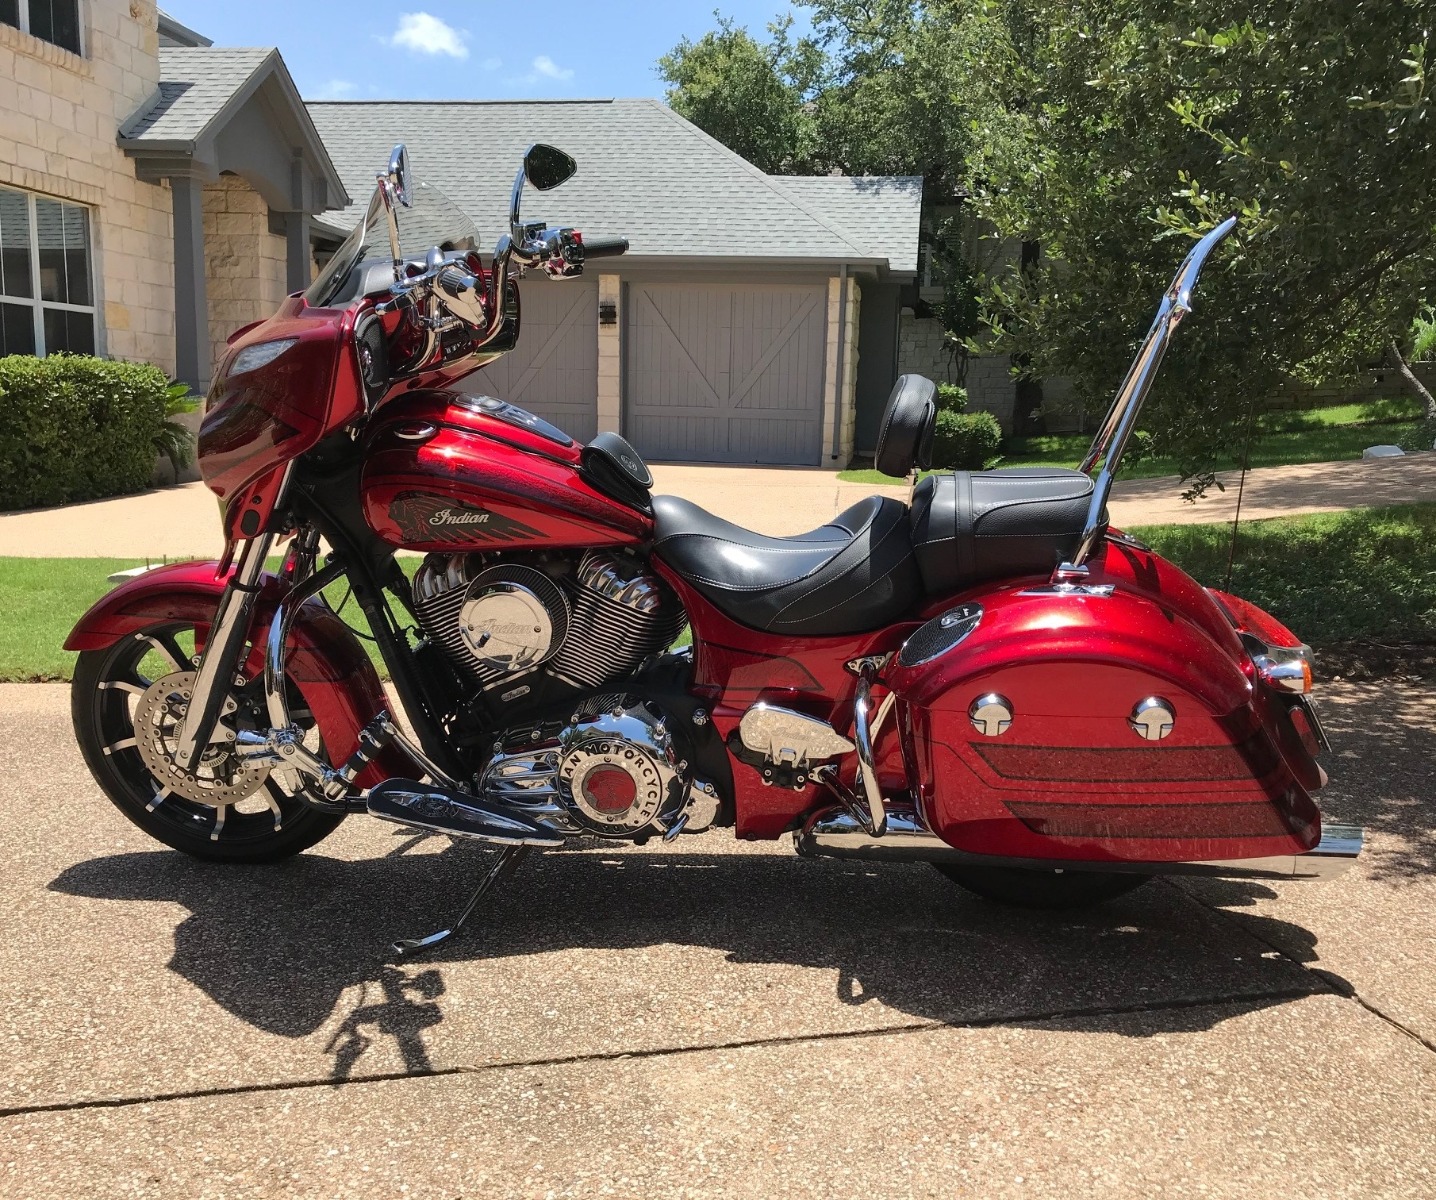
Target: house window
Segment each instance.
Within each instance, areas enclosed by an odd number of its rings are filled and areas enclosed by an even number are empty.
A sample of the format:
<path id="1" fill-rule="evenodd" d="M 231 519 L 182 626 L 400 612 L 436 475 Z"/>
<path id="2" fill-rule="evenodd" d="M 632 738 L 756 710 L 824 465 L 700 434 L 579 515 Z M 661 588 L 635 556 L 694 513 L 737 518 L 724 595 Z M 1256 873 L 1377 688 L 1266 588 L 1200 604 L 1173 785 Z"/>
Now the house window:
<path id="1" fill-rule="evenodd" d="M 95 316 L 89 210 L 83 207 L 0 186 L 0 355 L 31 354 L 41 356 L 59 351 L 93 354 L 95 349 Z"/>
<path id="2" fill-rule="evenodd" d="M 82 53 L 80 29 L 80 0 L 0 0 L 0 23 L 11 25 L 43 40 L 66 49 L 78 55 Z"/>

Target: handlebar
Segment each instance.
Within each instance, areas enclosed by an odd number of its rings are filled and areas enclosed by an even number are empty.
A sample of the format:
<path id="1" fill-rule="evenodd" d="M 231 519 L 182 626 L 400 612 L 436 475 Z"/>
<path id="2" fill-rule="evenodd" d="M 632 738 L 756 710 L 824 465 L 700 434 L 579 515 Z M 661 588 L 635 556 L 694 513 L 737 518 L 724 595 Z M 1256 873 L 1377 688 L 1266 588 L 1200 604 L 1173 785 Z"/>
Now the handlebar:
<path id="1" fill-rule="evenodd" d="M 583 250 L 585 259 L 617 256 L 626 253 L 629 248 L 628 238 L 620 237 L 590 238 L 585 237 L 582 242 Z"/>

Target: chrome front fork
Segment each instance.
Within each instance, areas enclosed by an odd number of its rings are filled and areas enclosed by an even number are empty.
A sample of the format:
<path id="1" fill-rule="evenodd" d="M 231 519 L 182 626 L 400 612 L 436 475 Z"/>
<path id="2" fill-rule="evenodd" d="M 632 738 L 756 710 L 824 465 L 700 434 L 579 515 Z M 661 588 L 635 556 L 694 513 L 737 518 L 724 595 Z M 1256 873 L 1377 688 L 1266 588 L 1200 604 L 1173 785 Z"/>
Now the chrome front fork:
<path id="1" fill-rule="evenodd" d="M 193 770 L 209 741 L 239 665 L 239 657 L 248 635 L 254 603 L 260 589 L 265 560 L 274 540 L 273 534 L 263 534 L 243 543 L 239 551 L 235 571 L 223 593 L 198 664 L 192 699 L 177 732 L 176 763 L 182 769 Z"/>

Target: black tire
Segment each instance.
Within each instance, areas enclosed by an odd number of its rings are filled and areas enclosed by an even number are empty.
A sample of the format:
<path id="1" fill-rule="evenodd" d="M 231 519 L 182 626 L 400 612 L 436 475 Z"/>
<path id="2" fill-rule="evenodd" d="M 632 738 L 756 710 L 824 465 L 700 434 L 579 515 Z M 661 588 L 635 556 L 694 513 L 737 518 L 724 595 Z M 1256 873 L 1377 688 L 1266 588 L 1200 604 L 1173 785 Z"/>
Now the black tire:
<path id="1" fill-rule="evenodd" d="M 986 899 L 1018 907 L 1048 910 L 1074 910 L 1093 906 L 1122 896 L 1149 881 L 1149 875 L 1070 870 L 1052 870 L 980 866 L 936 863 L 936 869 L 957 885 Z"/>
<path id="2" fill-rule="evenodd" d="M 91 774 L 105 794 L 130 821 L 156 840 L 201 860 L 231 863 L 268 863 L 285 859 L 312 847 L 335 830 L 344 815 L 318 811 L 290 792 L 272 775 L 251 799 L 222 808 L 170 794 L 157 801 L 160 786 L 134 745 L 116 749 L 116 744 L 135 738 L 132 690 L 150 682 L 140 671 L 141 662 L 156 658 L 155 645 L 171 647 L 170 658 L 184 658 L 184 641 L 193 644 L 191 626 L 166 622 L 126 637 L 105 649 L 80 652 L 72 686 L 72 720 L 77 741 Z M 243 810 L 262 806 L 261 812 Z"/>

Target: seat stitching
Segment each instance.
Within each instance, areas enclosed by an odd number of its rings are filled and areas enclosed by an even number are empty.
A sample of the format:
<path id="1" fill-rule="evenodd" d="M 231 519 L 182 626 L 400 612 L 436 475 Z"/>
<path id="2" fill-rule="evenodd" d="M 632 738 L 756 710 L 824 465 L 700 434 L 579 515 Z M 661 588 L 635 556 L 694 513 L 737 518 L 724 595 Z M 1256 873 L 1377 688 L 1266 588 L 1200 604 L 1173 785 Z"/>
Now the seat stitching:
<path id="1" fill-rule="evenodd" d="M 839 583 L 864 563 L 876 558 L 878 552 L 893 534 L 903 529 L 903 522 L 895 521 L 886 531 L 880 535 L 870 554 L 855 558 L 854 562 L 830 578 L 823 580 L 820 587 L 807 590 L 794 597 L 779 610 L 778 617 L 795 605 L 820 591 L 821 587 Z M 871 582 L 875 583 L 887 578 L 908 558 L 912 557 L 910 549 L 908 554 Z M 871 587 L 872 583 L 850 594 L 833 607 L 837 607 L 847 599 L 861 595 Z"/>
<path id="2" fill-rule="evenodd" d="M 807 621 L 815 620 L 830 613 L 844 604 L 871 591 L 874 587 L 888 579 L 899 568 L 908 562 L 913 560 L 914 556 L 910 553 L 896 563 L 893 567 L 873 580 L 866 586 L 858 591 L 841 598 L 835 604 L 803 619 Z"/>

